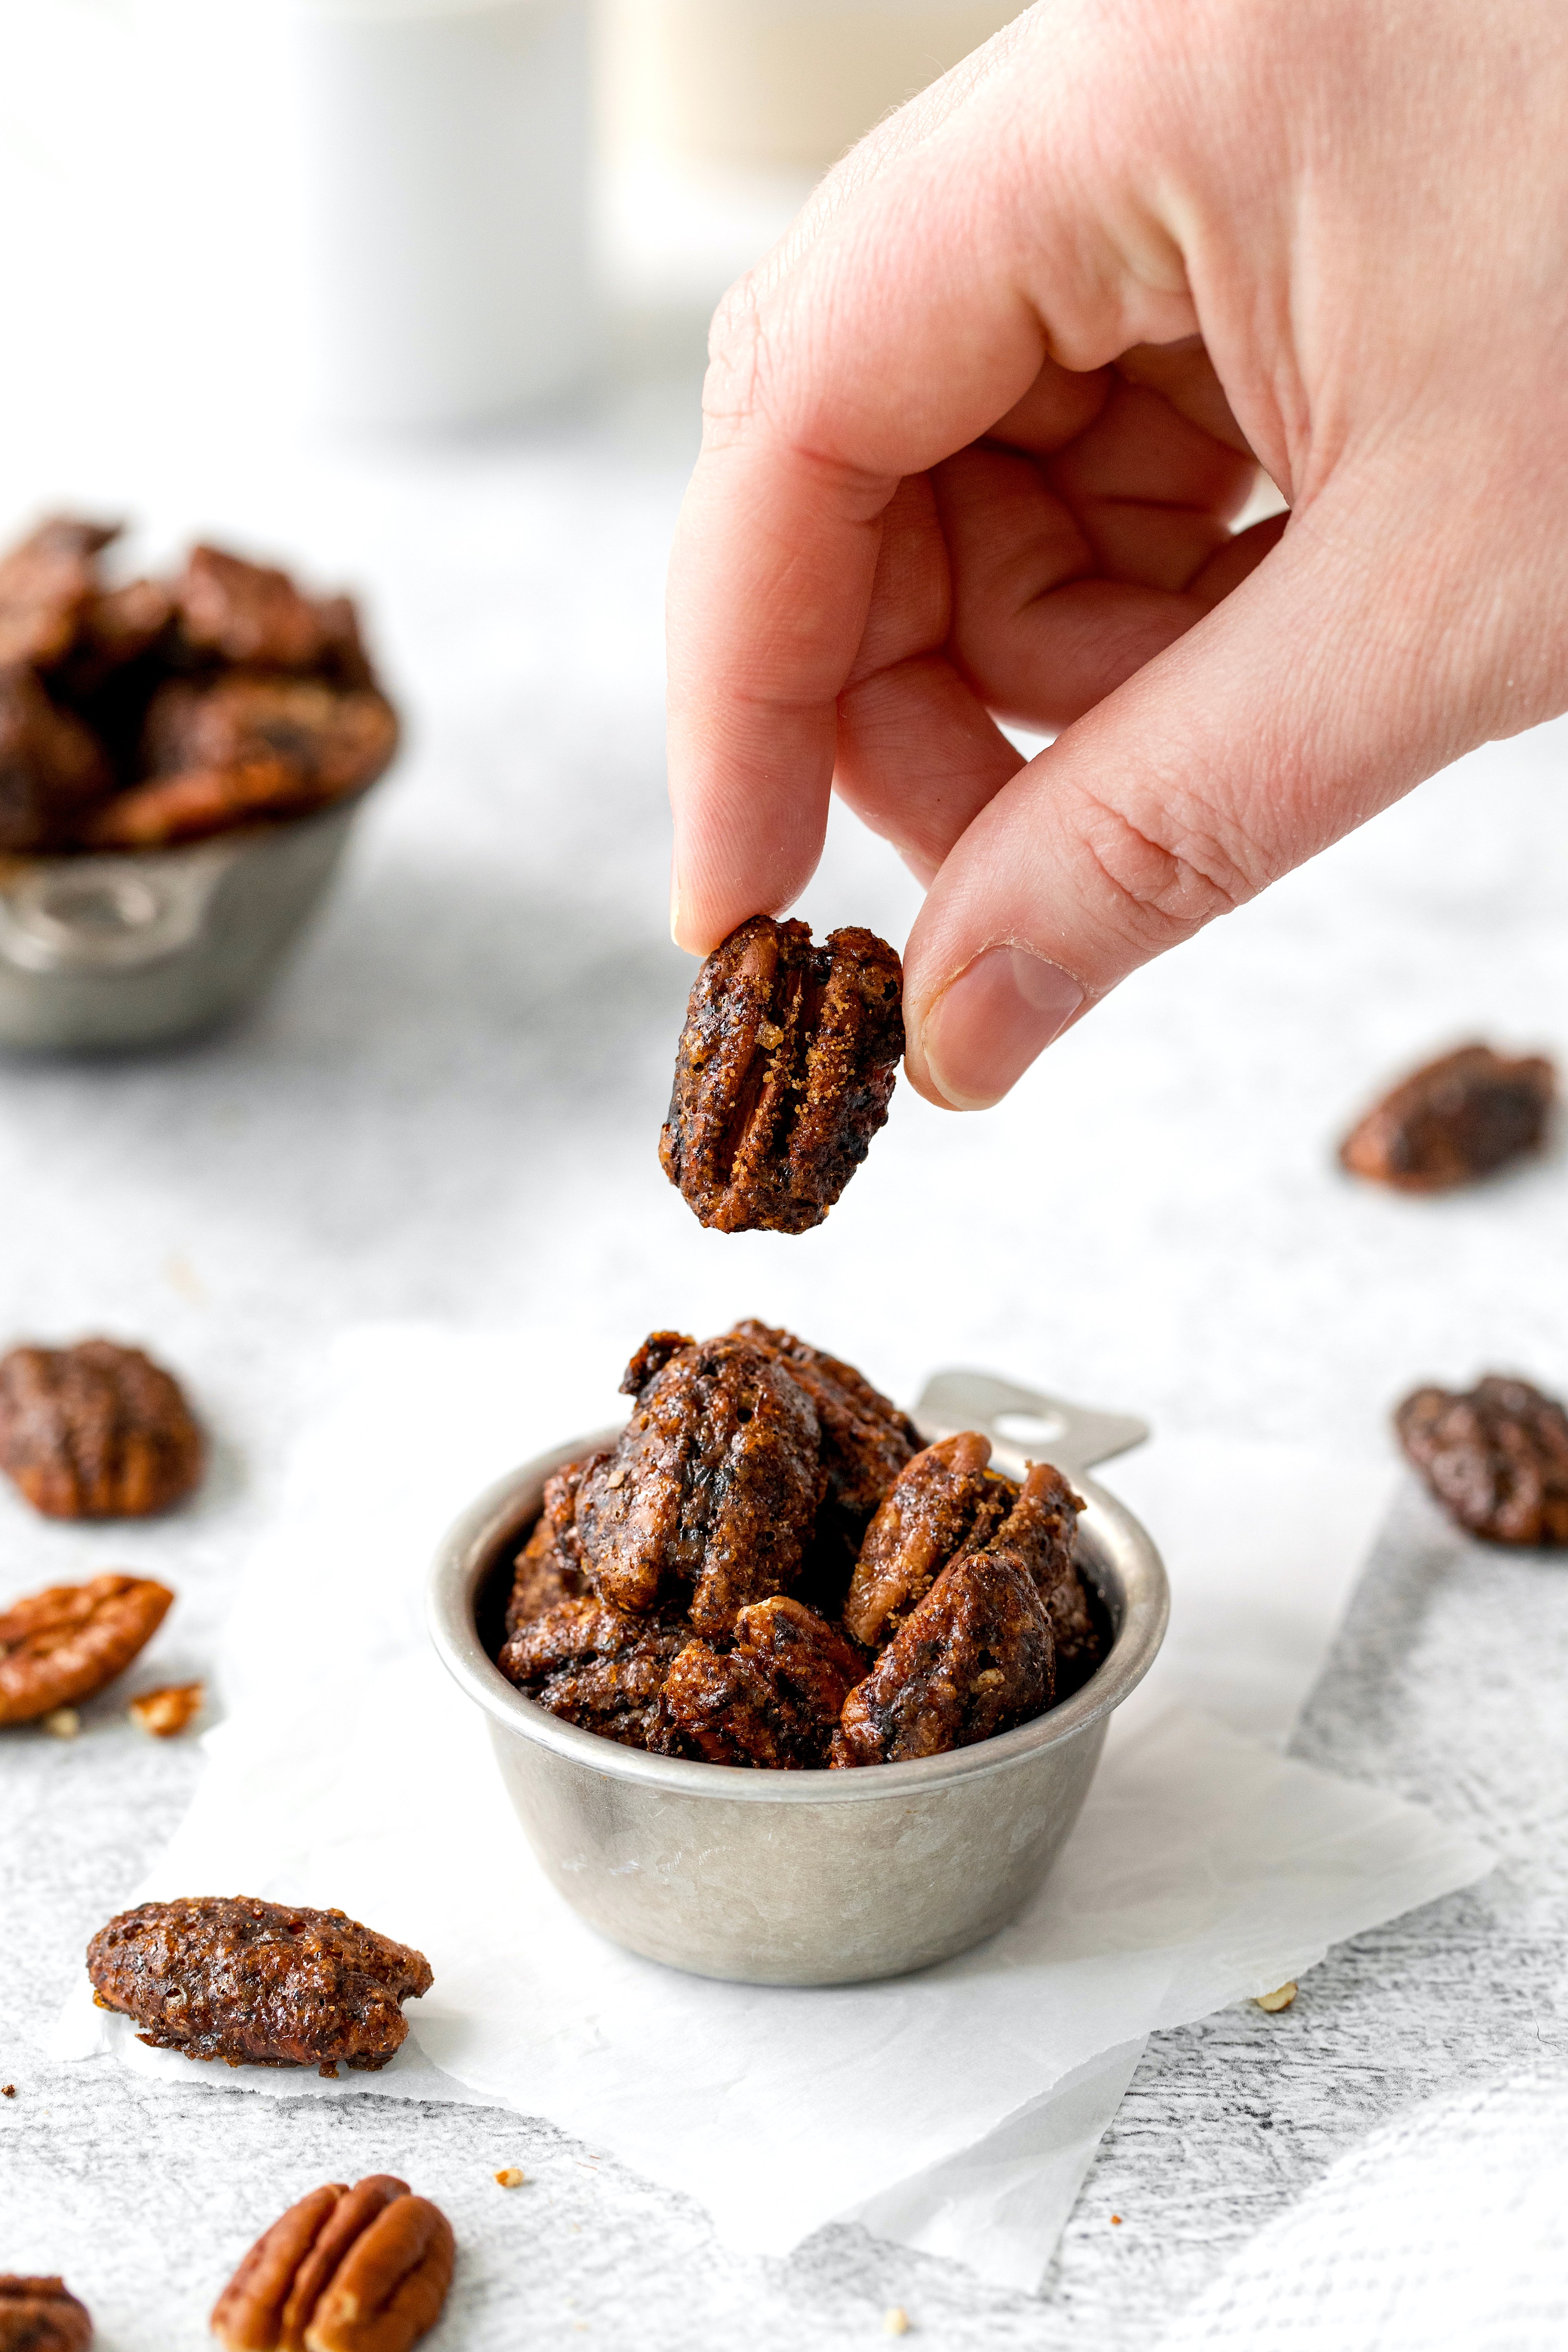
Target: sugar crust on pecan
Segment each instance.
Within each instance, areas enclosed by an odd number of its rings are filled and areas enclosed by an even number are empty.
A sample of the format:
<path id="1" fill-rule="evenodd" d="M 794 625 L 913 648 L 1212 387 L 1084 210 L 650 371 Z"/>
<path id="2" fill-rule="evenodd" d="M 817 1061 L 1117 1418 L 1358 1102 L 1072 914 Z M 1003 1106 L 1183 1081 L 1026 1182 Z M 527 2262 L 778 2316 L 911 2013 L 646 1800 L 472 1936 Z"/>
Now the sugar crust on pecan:
<path id="1" fill-rule="evenodd" d="M 143 2030 L 138 2037 L 151 2046 L 175 2048 L 193 2058 L 267 2065 L 312 2066 L 332 2074 L 340 2062 L 355 2071 L 378 2071 L 393 2056 L 409 2032 L 400 2003 L 427 1991 L 434 1979 L 425 1956 L 358 1923 L 343 1914 L 240 1897 L 187 1897 L 146 1904 L 110 1920 L 88 1946 L 88 1970 L 99 2005 L 130 2015 Z"/>
<path id="2" fill-rule="evenodd" d="M 189 1493 L 200 1479 L 204 1455 L 204 1438 L 176 1381 L 142 1351 L 103 1339 L 89 1339 L 66 1349 L 18 1346 L 0 1360 L 0 1467 L 41 1514 L 65 1518 L 140 1517 L 165 1511 Z"/>
<path id="3" fill-rule="evenodd" d="M 779 1594 L 741 1610 L 736 1621 L 734 1646 L 725 1654 L 700 1641 L 683 1647 L 669 1669 L 664 1690 L 665 1709 L 685 1751 L 711 1763 L 766 1769 L 800 1769 L 824 1766 L 845 1698 L 865 1672 L 866 1657 L 846 1635 L 797 1599 Z"/>
<path id="4" fill-rule="evenodd" d="M 14 1602 L 0 1613 L 0 1725 L 32 1722 L 90 1698 L 125 1670 L 157 1630 L 175 1596 L 156 1580 L 110 1572 L 78 1584 L 52 1587 Z"/>
<path id="5" fill-rule="evenodd" d="M 1442 1507 L 1458 1524 L 1487 1541 L 1542 1548 L 1568 1546 L 1568 1414 L 1559 1402 L 1521 1378 L 1493 1373 L 1462 1394 L 1430 1386 L 1416 1390 L 1396 1409 L 1396 1426 L 1403 1450 Z"/>
<path id="6" fill-rule="evenodd" d="M 946 1567 L 873 1665 L 871 1674 L 848 1694 L 831 1750 L 831 1765 L 839 1769 L 918 1759 L 977 1743 L 1030 1720 L 1051 1706 L 1054 1696 L 1054 1647 L 1050 1615 L 1026 1561 L 1014 1551 L 994 1549 L 965 1554 Z"/>
<path id="7" fill-rule="evenodd" d="M 664 1171 L 704 1225 L 727 1233 L 762 1228 L 800 1234 L 823 1222 L 884 1121 L 904 1046 L 901 964 L 894 950 L 863 927 L 841 928 L 816 948 L 807 924 L 758 916 L 740 927 L 706 960 L 691 993 L 659 1155 Z"/>

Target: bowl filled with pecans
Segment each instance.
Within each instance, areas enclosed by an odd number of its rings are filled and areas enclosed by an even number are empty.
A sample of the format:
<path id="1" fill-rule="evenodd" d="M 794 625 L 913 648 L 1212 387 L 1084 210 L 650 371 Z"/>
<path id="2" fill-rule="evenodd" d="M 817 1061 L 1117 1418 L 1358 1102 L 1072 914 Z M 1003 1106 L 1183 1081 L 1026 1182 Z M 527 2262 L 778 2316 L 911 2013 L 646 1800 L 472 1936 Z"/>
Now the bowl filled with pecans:
<path id="1" fill-rule="evenodd" d="M 1145 1675 L 1163 1639 L 1169 1602 L 1159 1554 L 1135 1518 L 1084 1471 L 1147 1434 L 1138 1421 L 1082 1409 L 977 1372 L 939 1373 L 907 1416 L 852 1366 L 779 1328 L 750 1319 L 710 1340 L 656 1331 L 636 1350 L 621 1386 L 632 1401 L 627 1423 L 553 1445 L 482 1495 L 448 1533 L 431 1571 L 430 1623 L 443 1662 L 486 1717 L 500 1769 L 525 1831 L 555 1885 L 591 1925 L 631 1949 L 700 1974 L 758 1983 L 825 1984 L 893 1976 L 964 1952 L 1013 1918 L 1040 1885 L 1086 1796 L 1112 1713 Z"/>
<path id="2" fill-rule="evenodd" d="M 394 756 L 399 723 L 367 656 L 350 599 L 306 595 L 286 572 L 200 544 L 172 577 L 113 580 L 103 568 L 118 528 L 61 515 L 45 521 L 0 559 L 0 1045 L 38 1049 L 124 1048 L 154 1044 L 210 1025 L 253 1002 L 274 977 L 333 877 L 361 798 Z"/>

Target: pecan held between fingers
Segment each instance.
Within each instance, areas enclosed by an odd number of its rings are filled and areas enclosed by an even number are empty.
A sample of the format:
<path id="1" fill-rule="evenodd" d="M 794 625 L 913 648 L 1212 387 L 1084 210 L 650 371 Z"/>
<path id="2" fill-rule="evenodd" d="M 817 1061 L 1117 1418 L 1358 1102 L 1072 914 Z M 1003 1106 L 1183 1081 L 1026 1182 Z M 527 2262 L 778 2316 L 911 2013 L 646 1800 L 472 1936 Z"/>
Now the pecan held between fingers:
<path id="1" fill-rule="evenodd" d="M 92 2321 L 86 2306 L 66 2288 L 59 2276 L 0 2275 L 0 2352 L 88 2352 L 93 2341 Z"/>
<path id="2" fill-rule="evenodd" d="M 94 1696 L 124 1671 L 154 1633 L 175 1597 L 168 1588 L 151 1580 L 110 1572 L 78 1585 L 53 1587 L 16 1602 L 0 1613 L 0 1725 L 37 1721 Z"/>
<path id="3" fill-rule="evenodd" d="M 400 2049 L 409 2031 L 400 2003 L 428 1991 L 434 1977 L 425 1956 L 350 1919 L 345 1914 L 241 1897 L 188 1897 L 146 1904 L 110 1920 L 88 1946 L 88 1970 L 99 2006 L 131 2015 L 148 2046 L 175 2048 L 193 2058 L 274 2065 L 314 2065 L 331 2075 L 340 2062 L 356 2071 L 379 2071 Z"/>
<path id="4" fill-rule="evenodd" d="M 800 1234 L 821 1223 L 883 1124 L 904 1045 L 901 964 L 890 946 L 859 926 L 837 930 L 818 949 L 806 924 L 758 916 L 742 926 L 706 960 L 691 993 L 659 1155 L 665 1172 L 705 1225 L 727 1233 L 761 1228 Z"/>
<path id="5" fill-rule="evenodd" d="M 329 2183 L 297 2203 L 249 2250 L 213 2311 L 211 2329 L 230 2352 L 407 2352 L 438 2318 L 450 2283 L 455 2251 L 452 2231 L 440 2210 L 392 2176 L 378 2174 L 350 2188 Z"/>
<path id="6" fill-rule="evenodd" d="M 1510 1058 L 1481 1044 L 1472 1043 L 1414 1072 L 1363 1117 L 1341 1147 L 1340 1160 L 1349 1172 L 1398 1190 L 1425 1193 L 1448 1190 L 1479 1180 L 1542 1146 L 1556 1097 L 1556 1071 L 1543 1056 Z"/>
<path id="7" fill-rule="evenodd" d="M 24 1345 L 0 1360 L 0 1466 L 37 1511 L 64 1518 L 140 1517 L 162 1512 L 189 1493 L 201 1476 L 204 1450 L 203 1437 L 176 1381 L 141 1350 L 93 1339 L 62 1350 Z"/>
<path id="8" fill-rule="evenodd" d="M 1568 1547 L 1568 1414 L 1562 1404 L 1522 1379 L 1490 1374 L 1465 1394 L 1427 1386 L 1410 1394 L 1396 1410 L 1396 1426 L 1404 1453 L 1420 1473 L 1433 1496 L 1459 1525 L 1485 1540 L 1523 1546 Z"/>

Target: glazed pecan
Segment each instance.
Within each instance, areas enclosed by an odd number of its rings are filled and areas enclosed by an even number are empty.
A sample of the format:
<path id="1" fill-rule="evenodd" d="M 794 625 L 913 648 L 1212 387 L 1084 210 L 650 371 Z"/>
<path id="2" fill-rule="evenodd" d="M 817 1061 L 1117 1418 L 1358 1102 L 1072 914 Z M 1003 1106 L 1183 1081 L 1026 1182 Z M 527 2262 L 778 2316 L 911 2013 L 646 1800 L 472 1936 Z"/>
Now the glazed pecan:
<path id="1" fill-rule="evenodd" d="M 621 1608 L 643 1613 L 689 1598 L 690 1625 L 702 1637 L 727 1636 L 741 1607 L 794 1584 L 826 1482 L 820 1463 L 820 1425 L 810 1399 L 770 1353 L 732 1336 L 678 1349 L 647 1381 L 617 1445 L 586 1469 L 576 1499 L 575 1522 L 584 1566 L 597 1591 Z"/>
<path id="2" fill-rule="evenodd" d="M 858 1541 L 894 1481 L 923 1442 L 913 1422 L 852 1365 L 810 1345 L 786 1330 L 749 1318 L 735 1324 L 732 1333 L 775 1355 L 810 1398 L 820 1423 L 821 1459 L 827 1476 L 826 1507 L 833 1509 Z"/>
<path id="3" fill-rule="evenodd" d="M 411 2195 L 405 2181 L 378 2174 L 354 2186 L 329 2183 L 291 2207 L 248 2252 L 213 2310 L 211 2330 L 231 2352 L 407 2352 L 438 2318 L 450 2284 L 456 2252 L 449 2223 L 431 2200 Z"/>
<path id="4" fill-rule="evenodd" d="M 587 1589 L 575 1523 L 576 1495 L 591 1456 L 555 1471 L 546 1482 L 540 1516 L 514 1565 L 514 1579 L 506 1613 L 505 1631 L 508 1637 L 563 1601 L 580 1597 Z"/>
<path id="5" fill-rule="evenodd" d="M 1027 1566 L 1051 1617 L 1054 1645 L 1054 1696 L 1058 1703 L 1085 1684 L 1101 1664 L 1109 1645 L 1109 1626 L 1097 1591 L 1077 1570 L 1073 1551 L 1078 1515 L 1084 1505 L 1058 1470 L 1047 1464 L 1031 1465 L 1009 1515 L 989 1543 L 991 1550 L 1009 1552 Z"/>
<path id="6" fill-rule="evenodd" d="M 1342 1165 L 1356 1175 L 1407 1192 L 1438 1192 L 1473 1181 L 1542 1147 L 1556 1095 L 1556 1071 L 1545 1057 L 1506 1058 L 1483 1044 L 1472 1043 L 1413 1073 L 1362 1118 L 1340 1149 Z"/>
<path id="7" fill-rule="evenodd" d="M 152 2046 L 174 2047 L 193 2058 L 273 2065 L 314 2065 L 331 2075 L 342 2061 L 354 2070 L 379 2070 L 394 2055 L 409 2031 L 400 2003 L 427 1991 L 434 1978 L 424 1956 L 355 1922 L 339 1910 L 321 1911 L 240 1896 L 187 1898 L 147 1904 L 110 1920 L 88 1947 L 88 1969 L 99 2006 L 127 2013 L 145 2029 L 138 2038 Z"/>
<path id="8" fill-rule="evenodd" d="M 60 2277 L 0 2275 L 0 2352 L 87 2352 L 93 2340 L 92 2321 L 86 2306 L 67 2290 Z"/>
<path id="9" fill-rule="evenodd" d="M 192 549 L 183 572 L 172 587 L 172 600 L 185 644 L 194 652 L 214 656 L 225 664 L 308 673 L 323 669 L 340 655 L 346 641 L 358 645 L 352 604 L 344 597 L 319 603 L 304 595 L 284 571 L 254 563 L 207 544 Z"/>
<path id="10" fill-rule="evenodd" d="M 592 1595 L 565 1599 L 519 1626 L 502 1648 L 497 1662 L 502 1672 L 529 1696 L 566 1721 L 629 1747 L 674 1752 L 663 1696 L 670 1664 L 689 1638 L 688 1629 L 644 1616 L 633 1616 Z"/>
<path id="11" fill-rule="evenodd" d="M 1012 1483 L 988 1468 L 991 1443 L 981 1433 L 965 1431 L 939 1441 L 908 1460 L 873 1519 L 856 1563 L 843 1612 L 846 1625 L 857 1640 L 872 1648 L 888 1639 L 926 1593 L 945 1566 L 964 1552 L 982 1549 L 998 1530 L 1019 1492 Z"/>
<path id="12" fill-rule="evenodd" d="M 346 688 L 326 679 L 237 670 L 221 674 L 211 681 L 172 678 L 159 688 L 149 707 L 143 738 L 143 761 L 148 776 L 159 779 L 195 772 L 279 763 L 296 770 L 310 797 L 324 803 L 366 786 L 382 772 L 397 748 L 397 723 L 390 704 L 374 688 Z"/>
<path id="13" fill-rule="evenodd" d="M 1434 1386 L 1419 1389 L 1403 1402 L 1395 1417 L 1401 1445 L 1437 1500 L 1460 1526 L 1490 1541 L 1527 1546 L 1568 1546 L 1568 1414 L 1558 1402 L 1520 1377 L 1487 1375 L 1468 1393 L 1453 1393 Z"/>
<path id="14" fill-rule="evenodd" d="M 966 1554 L 946 1568 L 864 1678 L 846 1697 L 830 1759 L 835 1769 L 913 1759 L 974 1744 L 1027 1722 L 1051 1706 L 1054 1694 L 1054 1647 L 1049 1612 L 1024 1559 L 1012 1550 L 991 1549 Z"/>
<path id="15" fill-rule="evenodd" d="M 256 760 L 224 768 L 193 769 L 134 786 L 114 795 L 91 811 L 78 831 L 81 845 L 95 849 L 149 849 L 202 838 L 242 825 L 299 814 L 317 804 L 320 795 L 291 762 Z"/>
<path id="16" fill-rule="evenodd" d="M 0 1725 L 39 1720 L 55 1711 L 92 1696 L 122 1672 L 146 1644 L 172 1602 L 173 1594 L 160 1582 L 109 1572 L 81 1584 L 55 1587 L 16 1602 L 0 1613 Z"/>
<path id="17" fill-rule="evenodd" d="M 818 949 L 805 923 L 758 916 L 743 925 L 707 959 L 692 991 L 659 1157 L 665 1172 L 704 1224 L 727 1233 L 764 1227 L 798 1234 L 821 1223 L 885 1120 L 904 1043 L 901 963 L 891 947 L 862 928 L 838 929 Z"/>
<path id="18" fill-rule="evenodd" d="M 37 851 L 67 843 L 84 809 L 111 788 L 112 777 L 101 745 L 78 717 L 56 707 L 30 669 L 0 670 L 0 851 Z"/>
<path id="19" fill-rule="evenodd" d="M 204 1440 L 176 1381 L 141 1350 L 94 1339 L 62 1350 L 23 1345 L 0 1360 L 0 1466 L 38 1511 L 55 1517 L 139 1517 L 164 1511 L 189 1493 L 201 1476 Z"/>
<path id="20" fill-rule="evenodd" d="M 79 620 L 98 587 L 97 555 L 118 536 L 118 529 L 58 516 L 44 521 L 0 560 L 0 668 L 50 668 L 69 652 L 77 637 Z"/>
<path id="21" fill-rule="evenodd" d="M 200 1681 L 184 1685 L 165 1686 L 139 1695 L 130 1702 L 128 1712 L 138 1726 L 151 1736 L 162 1739 L 176 1737 L 188 1727 L 201 1711 L 204 1699 L 204 1686 Z"/>
<path id="22" fill-rule="evenodd" d="M 664 1696 L 670 1720 L 694 1753 L 710 1763 L 797 1770 L 824 1765 L 846 1696 L 865 1672 L 866 1657 L 841 1633 L 796 1599 L 780 1595 L 742 1609 L 736 1621 L 734 1649 L 722 1654 L 703 1642 L 687 1644 L 670 1666 Z"/>

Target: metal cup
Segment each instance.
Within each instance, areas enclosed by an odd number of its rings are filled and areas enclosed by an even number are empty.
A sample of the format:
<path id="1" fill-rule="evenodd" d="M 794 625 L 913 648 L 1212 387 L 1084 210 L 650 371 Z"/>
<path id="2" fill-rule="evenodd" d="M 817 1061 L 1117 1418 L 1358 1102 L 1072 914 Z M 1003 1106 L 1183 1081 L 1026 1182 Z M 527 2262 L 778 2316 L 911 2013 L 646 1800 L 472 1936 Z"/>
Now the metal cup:
<path id="1" fill-rule="evenodd" d="M 984 1743 L 916 1761 L 838 1771 L 772 1772 L 716 1766 L 634 1751 L 559 1720 L 507 1684 L 481 1643 L 477 1618 L 538 1511 L 549 1472 L 615 1439 L 614 1429 L 554 1445 L 496 1484 L 456 1520 L 439 1550 L 429 1579 L 429 1627 L 444 1664 L 486 1717 L 499 1769 L 526 1833 L 553 1885 L 591 1927 L 636 1952 L 698 1974 L 748 1982 L 815 1986 L 896 1976 L 961 1953 L 1005 1926 L 1038 1889 L 1077 1819 L 1101 1752 L 1110 1715 L 1148 1671 L 1165 1633 L 1169 1599 L 1160 1556 L 1136 1519 L 1082 1471 L 1148 1434 L 1144 1423 L 1085 1410 L 981 1374 L 948 1370 L 930 1381 L 915 1416 L 928 1439 L 964 1427 L 991 1434 L 998 1465 L 1021 1476 L 1023 1454 L 1007 1431 L 1017 1415 L 1037 1425 L 1024 1443 L 1074 1478 L 1086 1498 L 1076 1556 L 1104 1600 L 1115 1631 L 1110 1654 L 1086 1686 L 1034 1721 Z"/>

